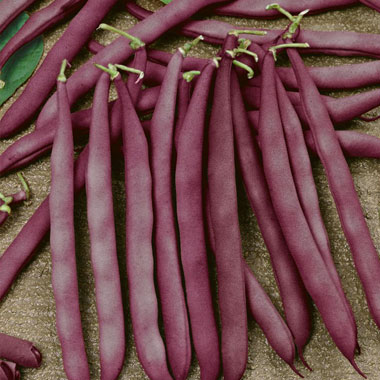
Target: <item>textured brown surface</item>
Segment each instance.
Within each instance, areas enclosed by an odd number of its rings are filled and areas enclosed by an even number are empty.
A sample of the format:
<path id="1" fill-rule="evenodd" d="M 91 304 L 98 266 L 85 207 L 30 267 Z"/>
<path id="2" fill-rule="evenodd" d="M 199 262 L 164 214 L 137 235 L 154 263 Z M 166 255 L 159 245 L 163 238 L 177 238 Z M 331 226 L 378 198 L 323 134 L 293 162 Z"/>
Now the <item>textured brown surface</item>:
<path id="1" fill-rule="evenodd" d="M 59 344 L 55 330 L 55 307 L 50 280 L 51 272 L 49 243 L 45 240 L 34 259 L 21 274 L 6 298 L 2 301 L 0 311 L 0 331 L 34 341 L 43 354 L 43 364 L 39 370 L 22 369 L 22 379 L 29 380 L 65 379 Z M 370 379 L 380 379 L 380 333 L 370 318 L 361 286 L 356 276 L 348 246 L 341 230 L 338 218 L 322 167 L 318 160 L 314 159 L 313 165 L 324 218 L 331 241 L 332 253 L 348 297 L 352 304 L 358 325 L 359 343 L 363 353 L 357 357 L 358 364 Z M 97 322 L 94 298 L 94 286 L 89 258 L 89 241 L 87 232 L 85 198 L 83 194 L 76 201 L 76 219 L 77 245 L 81 306 L 88 355 L 93 379 L 99 379 L 99 368 L 97 346 Z M 351 380 L 359 378 L 348 362 L 335 347 L 321 322 L 319 315 L 314 308 L 312 337 L 305 351 L 305 357 L 314 371 L 302 370 L 308 380 Z M 277 307 L 281 309 L 279 294 L 274 281 L 268 257 L 254 217 L 244 196 L 241 196 L 239 205 L 244 254 L 262 284 Z M 366 218 L 376 246 L 380 251 L 380 223 L 379 219 L 380 187 L 380 168 L 378 160 L 360 159 L 350 159 L 349 163 Z M 49 158 L 47 157 L 22 170 L 32 189 L 33 197 L 29 202 L 16 209 L 0 231 L 0 248 L 2 253 L 48 193 L 50 181 Z M 249 325 L 249 360 L 244 379 L 281 380 L 298 378 L 276 355 L 266 341 L 260 329 L 251 321 Z M 375 33 L 379 33 L 380 15 L 370 9 L 358 5 L 345 10 L 333 11 L 326 14 L 307 17 L 303 22 L 303 27 L 318 30 L 346 30 Z M 124 269 L 124 204 L 123 167 L 119 162 L 114 165 L 114 191 L 120 264 Z M 146 378 L 139 364 L 135 353 L 129 317 L 127 321 L 127 351 L 125 364 L 120 379 L 142 379 Z M 137 21 L 124 11 L 123 1 L 107 18 L 107 22 L 120 27 L 127 28 Z M 358 58 L 312 57 L 305 59 L 308 65 L 332 65 L 353 62 L 361 62 L 366 59 Z M 238 19 L 229 19 L 231 23 L 242 26 L 258 26 L 277 28 L 288 24 L 284 19 L 272 21 L 258 21 Z M 347 128 L 365 131 L 380 137 L 380 122 L 367 124 L 359 121 L 347 123 Z M 161 38 L 156 47 L 171 51 L 184 43 L 184 38 L 170 36 Z M 0 179 L 0 190 L 5 193 L 11 193 L 19 187 L 15 173 Z M 45 34 L 45 55 L 65 29 L 66 23 Z M 210 57 L 216 52 L 215 48 L 206 44 L 200 44 L 191 53 L 198 56 Z M 109 42 L 116 37 L 107 32 L 96 32 L 95 37 L 103 43 Z M 159 0 L 145 0 L 140 3 L 153 11 L 160 5 Z M 90 56 L 85 50 L 74 62 L 73 70 Z M 199 372 L 195 359 L 188 379 L 199 379 Z M 22 88 L 0 109 L 0 117 L 21 92 Z M 12 139 L 0 141 L 1 152 L 21 135 Z M 37 2 L 31 12 L 47 4 L 52 0 L 42 0 Z M 79 107 L 90 104 L 90 97 L 80 102 Z M 127 291 L 124 284 L 124 295 L 126 300 Z"/>

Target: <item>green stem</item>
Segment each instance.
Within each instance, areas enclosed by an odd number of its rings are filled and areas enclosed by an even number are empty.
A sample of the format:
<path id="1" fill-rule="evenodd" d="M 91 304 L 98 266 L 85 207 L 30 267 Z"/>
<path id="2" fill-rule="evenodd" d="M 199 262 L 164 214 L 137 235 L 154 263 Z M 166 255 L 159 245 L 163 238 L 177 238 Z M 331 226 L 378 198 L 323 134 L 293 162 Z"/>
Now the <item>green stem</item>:
<path id="1" fill-rule="evenodd" d="M 273 55 L 275 62 L 277 59 L 276 50 L 286 48 L 308 48 L 311 46 L 307 43 L 287 43 L 285 44 L 281 44 L 276 46 L 272 46 L 269 50 Z"/>
<path id="2" fill-rule="evenodd" d="M 309 9 L 307 9 L 303 11 L 299 13 L 299 14 L 292 23 L 289 28 L 287 32 L 284 33 L 283 38 L 283 39 L 292 38 L 293 35 L 296 31 L 299 26 L 302 19 L 304 15 L 306 15 L 309 11 Z"/>
<path id="3" fill-rule="evenodd" d="M 198 41 L 204 40 L 204 37 L 201 35 L 198 36 L 198 37 L 191 41 L 186 43 L 185 44 L 184 46 L 179 48 L 180 51 L 184 57 L 186 57 L 189 51 L 195 46 L 200 42 Z"/>
<path id="4" fill-rule="evenodd" d="M 247 75 L 248 79 L 252 79 L 254 75 L 254 73 L 253 69 L 249 66 L 237 60 L 233 60 L 233 64 L 247 71 L 248 74 Z"/>
<path id="5" fill-rule="evenodd" d="M 66 75 L 65 77 L 65 72 L 66 68 L 69 64 L 69 63 L 65 58 L 62 62 L 59 74 L 57 78 L 58 81 L 65 83 L 67 80 Z"/>
<path id="6" fill-rule="evenodd" d="M 11 208 L 8 206 L 10 205 L 4 204 L 0 206 L 0 211 L 3 212 L 8 213 L 9 216 L 11 213 Z"/>
<path id="7" fill-rule="evenodd" d="M 119 75 L 120 75 L 116 68 L 108 68 L 96 63 L 93 65 L 99 69 L 100 69 L 106 72 L 110 75 L 111 79 L 112 80 L 113 80 Z"/>
<path id="8" fill-rule="evenodd" d="M 9 214 L 11 213 L 11 207 L 10 209 L 9 205 L 13 200 L 13 198 L 12 197 L 8 197 L 0 193 L 0 200 L 4 202 L 0 207 L 0 211 L 3 212 L 5 212 Z"/>
<path id="9" fill-rule="evenodd" d="M 4 202 L 5 204 L 9 204 L 13 201 L 13 197 L 11 196 L 5 196 L 4 194 L 0 193 L 0 200 Z"/>
<path id="10" fill-rule="evenodd" d="M 275 3 L 267 5 L 265 9 L 268 10 L 269 10 L 275 9 L 287 17 L 290 21 L 294 22 L 295 21 L 295 17 L 289 12 L 287 11 L 283 8 L 277 3 Z"/>
<path id="11" fill-rule="evenodd" d="M 212 60 L 216 68 L 219 68 L 219 62 L 221 59 L 221 57 L 214 57 Z"/>
<path id="12" fill-rule="evenodd" d="M 238 48 L 241 49 L 249 49 L 247 48 L 251 45 L 251 41 L 249 39 L 241 38 L 238 40 L 239 44 Z"/>
<path id="13" fill-rule="evenodd" d="M 191 82 L 193 78 L 197 75 L 200 75 L 201 73 L 202 72 L 195 70 L 191 70 L 193 71 L 190 71 L 183 73 L 183 77 L 187 82 Z"/>
<path id="14" fill-rule="evenodd" d="M 257 63 L 258 61 L 258 56 L 257 54 L 246 49 L 238 48 L 234 49 L 234 52 L 240 54 L 238 53 L 243 53 L 253 57 Z"/>
<path id="15" fill-rule="evenodd" d="M 30 189 L 25 179 L 22 174 L 22 173 L 18 172 L 17 175 L 22 185 L 24 191 L 26 195 L 26 196 L 27 201 L 30 197 Z"/>
<path id="16" fill-rule="evenodd" d="M 145 43 L 138 38 L 126 32 L 116 28 L 104 23 L 101 23 L 98 28 L 99 29 L 110 31 L 116 33 L 125 37 L 131 40 L 130 45 L 132 49 L 136 50 L 141 47 L 145 46 Z"/>
<path id="17" fill-rule="evenodd" d="M 109 65 L 110 68 L 113 67 L 132 73 L 138 74 L 139 76 L 136 82 L 134 83 L 137 83 L 144 78 L 144 72 L 140 70 L 123 65 L 119 64 L 114 64 L 116 65 Z"/>
<path id="18" fill-rule="evenodd" d="M 293 35 L 296 31 L 299 26 L 303 16 L 309 12 L 309 8 L 301 12 L 296 16 L 291 15 L 290 12 L 287 11 L 278 4 L 274 2 L 274 4 L 267 5 L 266 10 L 275 9 L 286 16 L 292 23 L 289 27 L 287 32 L 284 33 L 283 38 L 283 39 L 292 38 Z"/>
<path id="19" fill-rule="evenodd" d="M 227 33 L 230 35 L 240 36 L 238 35 L 243 34 L 258 35 L 263 36 L 267 34 L 267 32 L 266 31 L 250 30 L 231 30 L 231 31 Z"/>

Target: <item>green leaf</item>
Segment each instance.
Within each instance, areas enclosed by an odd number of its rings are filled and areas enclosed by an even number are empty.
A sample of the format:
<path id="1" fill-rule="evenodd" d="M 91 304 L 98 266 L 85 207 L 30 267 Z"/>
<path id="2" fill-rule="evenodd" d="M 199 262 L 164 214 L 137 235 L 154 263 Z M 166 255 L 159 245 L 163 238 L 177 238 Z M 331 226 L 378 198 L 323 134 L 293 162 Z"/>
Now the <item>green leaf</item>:
<path id="1" fill-rule="evenodd" d="M 161 2 L 163 2 L 164 4 L 168 4 L 173 0 L 161 0 Z"/>
<path id="2" fill-rule="evenodd" d="M 41 35 L 25 45 L 16 52 L 11 57 L 3 67 L 0 76 L 0 80 L 5 81 L 5 86 L 0 91 L 0 105 L 4 103 L 16 90 L 20 86 L 31 76 L 39 61 L 43 53 L 43 41 Z M 24 12 L 9 25 L 0 36 L 0 51 L 4 46 L 10 40 L 25 23 L 29 17 L 25 12 Z"/>

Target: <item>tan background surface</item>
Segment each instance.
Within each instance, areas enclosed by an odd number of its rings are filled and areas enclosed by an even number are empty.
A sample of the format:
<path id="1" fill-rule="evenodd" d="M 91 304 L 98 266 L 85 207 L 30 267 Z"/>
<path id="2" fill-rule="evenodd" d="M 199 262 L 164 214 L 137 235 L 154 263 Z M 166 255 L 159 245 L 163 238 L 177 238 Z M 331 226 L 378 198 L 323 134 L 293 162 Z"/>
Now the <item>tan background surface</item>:
<path id="1" fill-rule="evenodd" d="M 29 380 L 65 379 L 59 344 L 55 330 L 55 308 L 50 279 L 51 273 L 49 244 L 47 238 L 37 253 L 36 257 L 26 268 L 0 306 L 0 331 L 33 341 L 43 354 L 43 364 L 39 370 L 22 369 L 22 379 Z M 313 165 L 324 218 L 331 241 L 332 252 L 346 292 L 351 303 L 358 323 L 359 342 L 363 352 L 357 359 L 358 364 L 371 380 L 380 379 L 380 333 L 371 319 L 366 306 L 362 289 L 355 273 L 350 253 L 342 232 L 322 167 L 318 160 L 314 158 Z M 76 202 L 77 250 L 81 305 L 88 356 L 91 367 L 92 378 L 99 379 L 99 368 L 97 346 L 97 322 L 94 298 L 94 286 L 89 258 L 89 241 L 87 232 L 85 198 L 83 193 Z M 310 373 L 302 369 L 308 380 L 351 380 L 359 378 L 348 362 L 335 347 L 321 322 L 319 315 L 314 308 L 313 317 L 314 326 L 311 339 L 305 350 L 305 357 L 315 371 Z M 267 253 L 258 230 L 257 224 L 245 197 L 240 196 L 241 225 L 244 254 L 262 284 L 277 307 L 281 309 L 280 299 L 273 277 Z M 378 160 L 360 159 L 350 159 L 349 163 L 366 218 L 377 248 L 380 249 L 379 207 L 380 195 L 380 168 Z M 33 197 L 27 204 L 14 210 L 12 215 L 0 231 L 0 249 L 2 253 L 48 193 L 50 184 L 49 157 L 44 157 L 23 170 L 32 190 Z M 244 379 L 276 380 L 289 380 L 297 378 L 268 345 L 260 329 L 251 319 L 249 326 L 249 359 Z M 307 17 L 303 22 L 303 27 L 318 30 L 346 30 L 379 33 L 380 14 L 359 4 L 346 10 L 332 11 L 326 14 Z M 120 264 L 124 269 L 124 253 L 123 168 L 121 163 L 115 163 L 114 174 L 115 214 L 117 227 Z M 130 322 L 128 318 L 126 360 L 120 379 L 146 379 L 135 354 Z M 137 21 L 127 14 L 121 1 L 118 7 L 106 18 L 107 22 L 125 29 Z M 305 60 L 310 65 L 332 65 L 367 60 L 362 58 L 343 58 L 310 56 Z M 229 19 L 231 23 L 242 26 L 260 26 L 273 28 L 284 27 L 287 23 L 284 19 L 273 21 L 258 21 L 238 19 Z M 347 124 L 347 128 L 365 131 L 380 137 L 380 122 L 367 124 L 358 120 Z M 0 190 L 5 193 L 11 193 L 19 187 L 15 173 L 0 179 Z M 184 38 L 166 36 L 157 43 L 158 47 L 171 51 L 184 43 Z M 66 27 L 66 23 L 45 34 L 45 55 Z M 202 43 L 191 53 L 198 56 L 209 57 L 216 53 L 216 48 Z M 103 43 L 110 42 L 115 36 L 104 32 L 96 32 L 95 37 Z M 159 0 L 143 0 L 142 4 L 152 10 L 160 6 Z M 199 372 L 195 359 L 188 379 L 199 379 Z M 72 70 L 89 57 L 89 52 L 84 51 L 75 61 Z M 19 90 L 0 110 L 0 117 L 23 90 Z M 0 153 L 19 136 L 0 142 Z M 52 0 L 40 0 L 30 11 L 38 9 Z M 90 104 L 90 97 L 80 102 L 78 108 Z M 124 295 L 126 300 L 127 291 L 124 284 Z"/>

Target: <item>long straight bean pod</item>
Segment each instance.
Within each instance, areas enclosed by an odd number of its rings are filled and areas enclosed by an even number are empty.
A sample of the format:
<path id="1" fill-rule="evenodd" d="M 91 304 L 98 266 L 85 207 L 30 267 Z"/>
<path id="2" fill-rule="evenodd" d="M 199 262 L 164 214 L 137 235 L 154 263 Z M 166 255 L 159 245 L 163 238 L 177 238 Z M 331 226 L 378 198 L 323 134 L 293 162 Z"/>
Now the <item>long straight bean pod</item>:
<path id="1" fill-rule="evenodd" d="M 330 189 L 334 199 L 345 236 L 349 244 L 354 262 L 366 296 L 370 312 L 376 324 L 380 327 L 380 284 L 378 280 L 380 273 L 380 261 L 363 214 L 359 200 L 349 168 L 344 156 L 325 105 L 320 99 L 320 95 L 312 79 L 308 73 L 301 58 L 296 50 L 289 49 L 287 52 L 296 76 L 300 92 L 302 105 L 310 128 L 319 157 L 325 169 Z"/>
<path id="2" fill-rule="evenodd" d="M 317 307 L 325 325 L 336 345 L 356 369 L 360 371 L 355 364 L 354 355 L 357 344 L 355 331 L 352 326 L 351 317 L 333 281 L 321 256 L 300 205 L 291 171 L 277 98 L 275 69 L 273 56 L 269 51 L 265 56 L 262 66 L 262 87 L 266 90 L 262 92 L 259 125 L 259 129 L 264 171 L 268 184 L 274 208 L 288 246 L 293 257 L 305 286 Z"/>
<path id="3" fill-rule="evenodd" d="M 301 124 L 283 85 L 278 77 L 276 77 L 276 84 L 277 96 L 282 123 L 287 146 L 295 185 L 300 203 L 316 244 L 332 279 L 346 306 L 351 318 L 352 326 L 357 336 L 357 330 L 354 316 L 350 305 L 343 291 L 342 284 L 331 255 L 329 239 L 327 233 L 322 217 L 319 205 L 319 201 L 310 160 L 305 142 Z"/>
<path id="4" fill-rule="evenodd" d="M 210 63 L 203 70 L 196 85 L 179 133 L 177 143 L 177 156 L 175 176 L 177 207 L 180 241 L 182 267 L 184 272 L 186 296 L 189 312 L 192 337 L 195 350 L 200 367 L 202 380 L 208 380 L 217 379 L 220 371 L 220 363 L 219 340 L 213 305 L 208 266 L 203 209 L 203 196 L 204 140 L 206 111 L 210 89 L 215 69 L 215 63 Z"/>
<path id="5" fill-rule="evenodd" d="M 160 297 L 168 359 L 175 380 L 186 378 L 190 365 L 191 355 L 190 336 L 186 304 L 182 283 L 176 224 L 176 217 L 174 209 L 172 189 L 173 185 L 172 180 L 174 123 L 178 84 L 178 78 L 185 52 L 181 47 L 173 56 L 168 66 L 152 118 L 150 127 L 151 159 L 151 165 L 153 184 L 153 201 L 155 220 L 154 233 L 157 279 Z"/>
<path id="6" fill-rule="evenodd" d="M 294 365 L 295 351 L 293 336 L 287 325 L 258 281 L 249 266 L 244 261 L 243 265 L 244 269 L 244 277 L 245 289 L 248 307 L 251 314 L 260 327 L 269 343 L 274 350 L 291 368 L 294 372 L 300 375 Z M 215 255 L 215 238 L 212 225 L 210 211 L 210 206 L 208 192 L 206 189 L 205 202 L 205 219 L 207 238 L 207 242 L 213 254 Z"/>
<path id="7" fill-rule="evenodd" d="M 246 369 L 248 342 L 245 290 L 241 241 L 237 205 L 237 193 L 235 179 L 233 128 L 230 92 L 230 76 L 232 64 L 232 57 L 226 52 L 223 57 L 217 72 L 212 103 L 212 110 L 208 134 L 208 183 L 211 221 L 215 238 L 215 253 L 217 270 L 218 292 L 218 299 L 221 321 L 221 345 L 223 373 L 226 380 L 240 379 Z M 229 34 L 225 45 L 226 49 L 235 47 L 237 38 Z"/>
<path id="8" fill-rule="evenodd" d="M 232 110 L 235 142 L 238 161 L 244 184 L 252 209 L 256 217 L 265 243 L 269 252 L 275 277 L 281 296 L 287 323 L 294 337 L 299 355 L 303 361 L 303 349 L 309 338 L 311 330 L 311 319 L 308 302 L 307 294 L 293 259 L 288 249 L 274 210 L 262 166 L 256 141 L 251 131 L 246 114 L 237 76 L 233 73 L 231 85 L 232 97 Z"/>
<path id="9" fill-rule="evenodd" d="M 122 131 L 125 168 L 126 212 L 126 256 L 130 306 L 135 343 L 139 359 L 145 371 L 150 378 L 159 380 L 172 379 L 167 367 L 165 347 L 158 326 L 158 304 L 154 281 L 154 261 L 152 245 L 153 224 L 152 181 L 149 160 L 148 143 L 128 91 L 119 76 L 115 80 L 122 111 Z"/>
<path id="10" fill-rule="evenodd" d="M 116 379 L 121 370 L 124 361 L 125 347 L 124 318 L 116 245 L 111 176 L 111 161 L 110 136 L 107 105 L 109 92 L 110 80 L 108 73 L 103 73 L 99 79 L 95 90 L 92 119 L 90 131 L 88 165 L 86 175 L 87 216 L 90 235 L 91 259 L 95 282 L 96 303 L 99 325 L 99 339 L 101 380 L 112 380 Z"/>
<path id="11" fill-rule="evenodd" d="M 54 140 L 51 158 L 51 188 L 49 200 L 51 229 L 50 238 L 52 261 L 52 284 L 56 308 L 56 324 L 58 336 L 61 344 L 63 363 L 65 371 L 69 380 L 84 379 L 90 379 L 90 376 L 82 330 L 81 318 L 79 302 L 78 285 L 76 265 L 74 218 L 74 148 L 70 109 L 65 85 L 66 79 L 64 73 L 65 63 L 63 63 L 61 72 L 57 81 L 58 108 L 59 114 L 57 131 Z"/>

